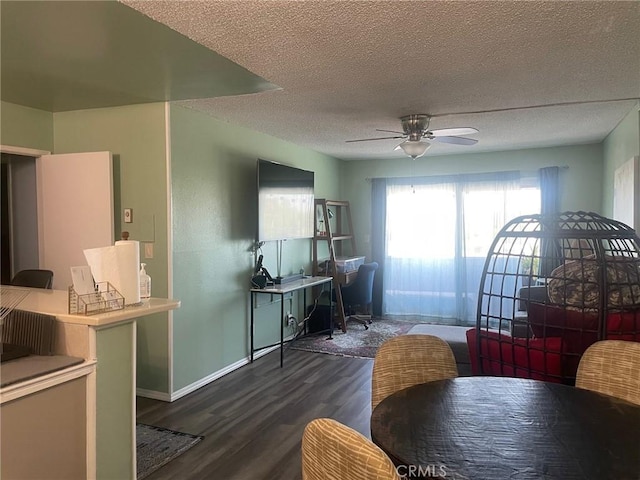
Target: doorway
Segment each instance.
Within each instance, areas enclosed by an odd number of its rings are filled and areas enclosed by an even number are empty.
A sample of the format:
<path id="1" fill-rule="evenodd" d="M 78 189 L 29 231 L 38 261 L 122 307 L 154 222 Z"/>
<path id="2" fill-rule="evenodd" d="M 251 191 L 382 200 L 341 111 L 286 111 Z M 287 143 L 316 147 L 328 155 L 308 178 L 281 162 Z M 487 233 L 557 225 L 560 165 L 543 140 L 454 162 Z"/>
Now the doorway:
<path id="1" fill-rule="evenodd" d="M 2 284 L 9 284 L 13 275 L 18 271 L 30 268 L 39 268 L 37 206 L 36 157 L 23 155 L 1 152 L 0 205 L 1 224 L 0 253 L 0 278 Z"/>
<path id="2" fill-rule="evenodd" d="M 5 163 L 3 158 L 1 165 L 1 173 L 0 190 L 1 194 L 0 203 L 1 203 L 0 210 L 1 231 L 0 248 L 0 264 L 1 268 L 0 283 L 5 284 L 9 284 L 12 277 L 11 244 L 9 212 L 9 201 L 8 186 L 9 188 L 8 175 L 9 165 Z"/>

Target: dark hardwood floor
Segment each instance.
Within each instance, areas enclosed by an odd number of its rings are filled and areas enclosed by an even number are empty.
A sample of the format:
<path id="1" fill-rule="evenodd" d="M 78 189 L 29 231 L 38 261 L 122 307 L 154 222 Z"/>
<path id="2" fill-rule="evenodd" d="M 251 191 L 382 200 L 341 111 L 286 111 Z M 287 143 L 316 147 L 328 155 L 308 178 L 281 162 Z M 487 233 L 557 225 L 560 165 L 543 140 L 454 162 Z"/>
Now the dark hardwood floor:
<path id="1" fill-rule="evenodd" d="M 192 479 L 233 480 L 297 480 L 301 478 L 301 463 L 300 446 L 303 429 L 310 420 L 320 417 L 334 418 L 369 437 L 370 402 L 372 359 L 351 358 L 292 350 L 285 351 L 284 368 L 279 367 L 279 351 L 273 352 L 172 403 L 137 397 L 137 420 L 143 423 L 204 436 L 202 441 L 189 450 L 149 476 L 147 480 L 188 480 Z"/>

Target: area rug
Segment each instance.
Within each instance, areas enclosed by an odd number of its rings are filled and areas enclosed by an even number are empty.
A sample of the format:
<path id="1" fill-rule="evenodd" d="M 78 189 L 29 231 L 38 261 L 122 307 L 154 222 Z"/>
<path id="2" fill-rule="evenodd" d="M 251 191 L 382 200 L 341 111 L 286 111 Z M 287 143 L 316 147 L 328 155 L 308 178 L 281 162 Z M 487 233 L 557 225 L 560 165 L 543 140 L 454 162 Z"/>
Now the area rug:
<path id="1" fill-rule="evenodd" d="M 137 480 L 141 480 L 180 455 L 196 444 L 201 441 L 203 437 L 138 423 L 136 427 Z"/>
<path id="2" fill-rule="evenodd" d="M 333 332 L 333 340 L 327 340 L 328 336 L 326 333 L 307 336 L 296 340 L 289 345 L 291 349 L 360 358 L 374 358 L 377 350 L 384 341 L 395 336 L 406 334 L 417 323 L 388 319 L 374 319 L 372 324 L 369 324 L 366 330 L 362 324 L 352 321 L 347 322 L 347 332 L 343 333 L 339 328 Z"/>

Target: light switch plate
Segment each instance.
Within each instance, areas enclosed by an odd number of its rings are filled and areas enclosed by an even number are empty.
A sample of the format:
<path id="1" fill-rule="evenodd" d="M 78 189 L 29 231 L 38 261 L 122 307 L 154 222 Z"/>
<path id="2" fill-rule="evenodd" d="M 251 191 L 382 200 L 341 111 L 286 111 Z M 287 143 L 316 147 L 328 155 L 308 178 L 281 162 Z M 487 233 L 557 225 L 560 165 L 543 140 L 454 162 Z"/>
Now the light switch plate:
<path id="1" fill-rule="evenodd" d="M 133 213 L 131 208 L 125 208 L 124 211 L 124 223 L 132 223 L 132 215 Z"/>
<path id="2" fill-rule="evenodd" d="M 153 243 L 144 243 L 144 257 L 147 259 L 153 258 Z"/>

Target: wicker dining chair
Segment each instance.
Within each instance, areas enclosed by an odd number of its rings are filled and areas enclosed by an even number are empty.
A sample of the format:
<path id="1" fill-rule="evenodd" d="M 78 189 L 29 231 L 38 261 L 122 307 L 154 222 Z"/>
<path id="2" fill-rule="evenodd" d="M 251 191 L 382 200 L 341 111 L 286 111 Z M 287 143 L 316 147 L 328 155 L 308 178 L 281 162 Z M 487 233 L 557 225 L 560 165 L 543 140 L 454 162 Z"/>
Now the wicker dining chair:
<path id="1" fill-rule="evenodd" d="M 332 419 L 324 418 L 317 418 L 308 423 L 304 431 L 302 441 L 302 480 L 400 480 L 400 477 L 388 456 L 370 440 L 358 432 Z"/>
<path id="2" fill-rule="evenodd" d="M 458 371 L 455 358 L 451 348 L 447 342 L 438 337 L 430 335 L 401 335 L 385 341 L 378 350 L 374 359 L 372 378 L 372 410 L 386 397 L 400 390 L 414 385 L 442 379 L 454 378 L 458 376 Z"/>
<path id="3" fill-rule="evenodd" d="M 594 391 L 612 396 L 640 405 L 640 343 L 631 341 L 613 340 L 604 340 L 595 343 L 588 347 L 580 360 L 576 378 L 576 387 Z"/>

